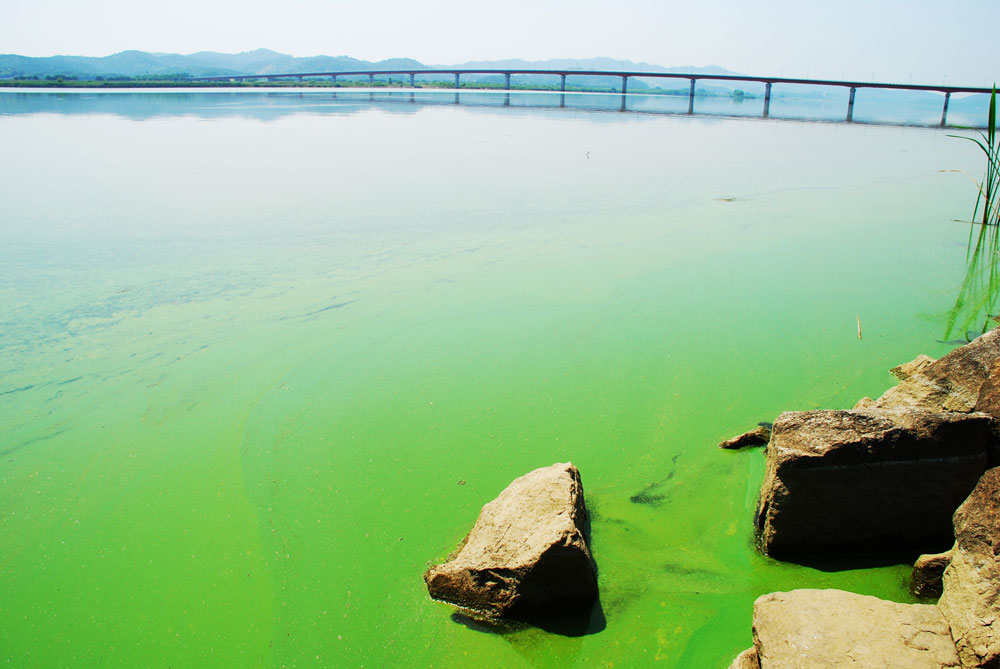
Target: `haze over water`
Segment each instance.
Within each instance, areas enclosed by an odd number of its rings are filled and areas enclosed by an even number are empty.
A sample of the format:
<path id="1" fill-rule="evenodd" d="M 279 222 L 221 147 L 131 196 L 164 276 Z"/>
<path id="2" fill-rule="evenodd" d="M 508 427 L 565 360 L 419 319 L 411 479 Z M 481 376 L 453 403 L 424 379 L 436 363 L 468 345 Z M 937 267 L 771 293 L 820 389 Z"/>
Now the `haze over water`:
<path id="1" fill-rule="evenodd" d="M 975 147 L 929 129 L 543 109 L 411 104 L 327 92 L 174 94 L 151 92 L 124 96 L 115 113 L 104 102 L 119 94 L 0 95 L 0 140 L 9 159 L 0 164 L 0 424 L 0 625 L 5 631 L 0 656 L 12 665 L 453 666 L 724 666 L 751 641 L 751 604 L 760 593 L 826 586 L 907 602 L 908 565 L 829 571 L 766 559 L 754 551 L 751 517 L 764 466 L 761 451 L 721 452 L 714 444 L 789 409 L 848 408 L 864 395 L 877 396 L 894 381 L 885 370 L 924 352 L 936 358 L 954 346 L 940 341 L 962 279 L 974 188 L 956 169 L 979 177 Z M 530 469 L 569 459 L 580 468 L 589 505 L 605 627 L 576 638 L 531 628 L 499 636 L 454 622 L 450 607 L 429 600 L 420 575 L 462 540 L 482 505 Z"/>

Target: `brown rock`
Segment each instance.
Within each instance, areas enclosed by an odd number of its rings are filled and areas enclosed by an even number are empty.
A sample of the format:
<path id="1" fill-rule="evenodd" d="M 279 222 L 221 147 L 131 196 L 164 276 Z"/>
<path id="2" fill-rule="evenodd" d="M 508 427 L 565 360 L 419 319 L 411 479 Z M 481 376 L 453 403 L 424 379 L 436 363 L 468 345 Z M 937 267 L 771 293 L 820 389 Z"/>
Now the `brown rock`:
<path id="1" fill-rule="evenodd" d="M 989 375 L 980 388 L 975 406 L 975 410 L 991 415 L 996 419 L 1000 419 L 1000 361 L 993 366 Z"/>
<path id="2" fill-rule="evenodd" d="M 758 655 L 761 669 L 791 669 L 846 666 L 908 669 L 958 667 L 959 662 L 946 620 L 934 605 L 902 604 L 837 590 L 796 590 L 765 595 L 755 600 L 753 617 L 754 645 Z"/>
<path id="3" fill-rule="evenodd" d="M 535 470 L 515 480 L 494 500 L 484 506 L 474 526 L 455 555 L 445 563 L 431 568 L 423 575 L 431 597 L 493 617 L 509 614 L 515 607 L 534 607 L 565 599 L 592 600 L 597 597 L 596 569 L 585 540 L 583 528 L 587 515 L 579 472 L 571 463 L 559 463 Z"/>
<path id="4" fill-rule="evenodd" d="M 893 368 L 889 372 L 902 382 L 921 372 L 936 361 L 928 356 L 921 353 L 913 360 Z"/>
<path id="5" fill-rule="evenodd" d="M 944 573 L 942 594 L 938 605 L 950 625 L 964 667 L 1000 667 L 1000 555 L 1000 467 L 985 472 L 970 496 L 954 514 L 955 544 L 952 560 Z"/>
<path id="6" fill-rule="evenodd" d="M 767 444 L 770 439 L 771 429 L 765 425 L 761 425 L 754 429 L 720 443 L 718 448 L 729 449 L 738 449 Z"/>
<path id="7" fill-rule="evenodd" d="M 816 551 L 842 551 L 916 548 L 925 550 L 951 543 L 951 514 L 966 497 L 986 467 L 988 447 L 993 443 L 992 418 L 980 413 L 961 414 L 908 408 L 889 410 L 783 412 L 777 419 L 766 454 L 766 470 L 755 518 L 761 549 L 771 555 Z"/>
<path id="8" fill-rule="evenodd" d="M 738 655 L 731 664 L 729 669 L 761 669 L 761 667 L 755 646 L 751 647 Z"/>
<path id="9" fill-rule="evenodd" d="M 952 351 L 937 361 L 929 362 L 920 358 L 896 368 L 906 377 L 896 386 L 886 391 L 875 403 L 875 407 L 886 408 L 902 406 L 911 406 L 929 409 L 962 412 L 970 412 L 976 406 L 981 387 L 1000 358 L 1000 329 L 993 329 L 971 342 Z"/>
<path id="10" fill-rule="evenodd" d="M 938 598 L 942 593 L 942 576 L 952 557 L 952 550 L 942 553 L 921 555 L 915 562 L 911 576 L 910 590 L 916 596 L 926 598 Z"/>
<path id="11" fill-rule="evenodd" d="M 873 407 L 876 401 L 869 397 L 864 397 L 856 403 L 852 409 L 855 410 L 867 409 Z"/>

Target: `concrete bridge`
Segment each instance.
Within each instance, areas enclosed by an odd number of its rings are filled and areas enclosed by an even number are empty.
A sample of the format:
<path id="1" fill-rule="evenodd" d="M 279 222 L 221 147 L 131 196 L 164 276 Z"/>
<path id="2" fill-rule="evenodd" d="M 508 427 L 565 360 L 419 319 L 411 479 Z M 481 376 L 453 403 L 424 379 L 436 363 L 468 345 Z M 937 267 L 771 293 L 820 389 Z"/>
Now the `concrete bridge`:
<path id="1" fill-rule="evenodd" d="M 992 89 L 935 85 L 902 84 L 793 78 L 649 72 L 636 71 L 568 70 L 511 69 L 418 69 L 369 70 L 226 76 L 193 78 L 199 81 L 227 81 L 296 79 L 300 81 L 306 78 L 329 77 L 335 82 L 340 77 L 367 77 L 369 85 L 373 85 L 375 76 L 388 76 L 401 75 L 409 77 L 409 87 L 414 88 L 416 75 L 449 75 L 454 78 L 454 89 L 459 89 L 461 75 L 502 75 L 504 79 L 504 90 L 510 90 L 512 75 L 548 75 L 560 77 L 560 90 L 565 93 L 567 76 L 596 76 L 621 79 L 622 108 L 624 111 L 629 78 L 658 79 L 676 79 L 689 81 L 688 114 L 694 113 L 695 90 L 697 81 L 718 81 L 763 83 L 765 87 L 763 117 L 769 116 L 772 85 L 777 84 L 839 87 L 849 89 L 849 98 L 846 114 L 846 121 L 851 122 L 853 118 L 855 96 L 858 89 L 882 89 L 939 92 L 944 94 L 941 125 L 946 125 L 950 97 L 954 93 L 991 93 Z"/>

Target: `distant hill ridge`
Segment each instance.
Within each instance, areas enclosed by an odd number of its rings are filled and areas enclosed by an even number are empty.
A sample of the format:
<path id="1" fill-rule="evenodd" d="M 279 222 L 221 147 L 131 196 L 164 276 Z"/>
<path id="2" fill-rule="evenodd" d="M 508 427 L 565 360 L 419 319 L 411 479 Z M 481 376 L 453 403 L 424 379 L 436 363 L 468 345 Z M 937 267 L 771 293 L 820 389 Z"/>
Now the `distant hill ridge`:
<path id="1" fill-rule="evenodd" d="M 137 77 L 186 74 L 193 77 L 363 70 L 458 68 L 486 68 L 620 70 L 658 72 L 678 72 L 704 74 L 737 74 L 718 66 L 698 67 L 667 67 L 610 58 L 554 59 L 543 61 L 529 61 L 517 59 L 488 61 L 473 61 L 461 64 L 428 66 L 409 58 L 395 58 L 373 62 L 342 56 L 295 57 L 266 49 L 258 49 L 236 54 L 228 54 L 205 51 L 186 55 L 159 53 L 130 50 L 103 57 L 63 56 L 29 57 L 12 54 L 0 54 L 0 78 L 63 75 L 83 78 L 104 77 Z"/>

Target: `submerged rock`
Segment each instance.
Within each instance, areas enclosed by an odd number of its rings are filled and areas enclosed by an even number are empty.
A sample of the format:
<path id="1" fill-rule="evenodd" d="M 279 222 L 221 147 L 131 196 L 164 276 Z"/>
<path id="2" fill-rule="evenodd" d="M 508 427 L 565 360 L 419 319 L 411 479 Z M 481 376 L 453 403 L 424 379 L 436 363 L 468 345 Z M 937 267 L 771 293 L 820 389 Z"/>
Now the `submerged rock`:
<path id="1" fill-rule="evenodd" d="M 938 605 L 950 625 L 963 665 L 967 667 L 1000 667 L 1000 468 L 993 468 L 985 473 L 970 496 L 954 514 L 955 547 L 951 561 L 944 573 L 942 594 Z"/>
<path id="2" fill-rule="evenodd" d="M 761 669 L 852 666 L 907 669 L 957 667 L 959 662 L 947 622 L 937 607 L 930 605 L 897 603 L 837 590 L 795 590 L 764 595 L 754 602 L 753 621 L 754 645 Z"/>
<path id="3" fill-rule="evenodd" d="M 933 548 L 951 543 L 951 515 L 972 489 L 987 465 L 987 451 L 994 439 L 991 417 L 977 413 L 963 414 L 904 408 L 894 410 L 824 411 L 785 412 L 777 418 L 766 454 L 766 468 L 755 519 L 761 550 L 771 555 L 816 551 L 864 551 Z"/>
<path id="4" fill-rule="evenodd" d="M 538 607 L 564 600 L 593 601 L 598 595 L 595 565 L 585 539 L 584 526 L 587 515 L 579 471 L 570 463 L 558 463 L 548 467 L 540 468 L 514 480 L 496 499 L 484 506 L 474 526 L 456 553 L 446 563 L 429 568 L 424 576 L 431 597 L 492 617 L 507 615 L 519 609 Z"/>
<path id="5" fill-rule="evenodd" d="M 765 425 L 759 425 L 757 428 L 734 437 L 720 443 L 718 448 L 729 449 L 739 449 L 767 444 L 770 439 L 771 433 L 771 428 Z"/>
<path id="6" fill-rule="evenodd" d="M 910 590 L 915 596 L 927 598 L 938 598 L 942 593 L 942 580 L 943 574 L 951 560 L 952 550 L 941 553 L 920 555 L 914 564 L 911 576 Z"/>

